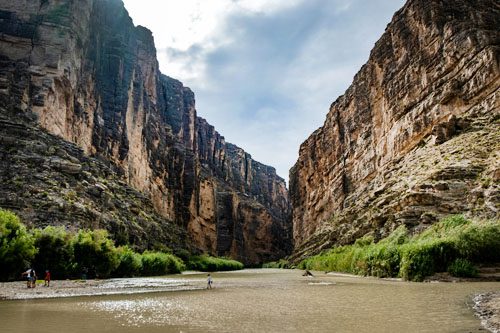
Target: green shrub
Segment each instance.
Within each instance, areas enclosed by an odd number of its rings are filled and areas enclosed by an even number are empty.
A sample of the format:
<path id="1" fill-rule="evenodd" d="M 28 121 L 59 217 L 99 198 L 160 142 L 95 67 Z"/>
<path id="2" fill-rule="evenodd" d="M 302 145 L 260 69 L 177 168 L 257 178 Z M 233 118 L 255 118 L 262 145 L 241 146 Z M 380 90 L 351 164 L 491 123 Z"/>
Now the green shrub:
<path id="1" fill-rule="evenodd" d="M 17 216 L 13 213 L 6 210 L 0 209 L 0 280 L 3 281 L 13 280 L 20 277 L 22 272 L 27 268 L 34 257 L 36 253 L 33 237 L 26 231 L 26 227 L 22 224 Z"/>
<path id="2" fill-rule="evenodd" d="M 206 272 L 223 271 L 240 270 L 244 268 L 244 265 L 240 262 L 235 260 L 223 258 L 219 258 L 213 257 L 206 255 L 200 256 L 192 256 L 187 264 L 188 269 L 202 271 Z"/>
<path id="3" fill-rule="evenodd" d="M 458 277 L 476 277 L 478 273 L 477 269 L 474 266 L 469 260 L 461 258 L 459 258 L 452 262 L 448 268 L 448 272 L 453 276 Z"/>
<path id="4" fill-rule="evenodd" d="M 58 227 L 48 226 L 42 230 L 37 228 L 33 233 L 35 242 L 35 247 L 39 250 L 34 261 L 35 265 L 40 272 L 47 270 L 50 270 L 52 279 L 61 279 L 70 276 L 73 269 L 72 264 L 74 262 L 71 243 L 71 236 L 66 231 L 64 227 Z"/>
<path id="5" fill-rule="evenodd" d="M 422 281 L 427 276 L 432 275 L 436 271 L 434 254 L 435 256 L 435 246 L 434 242 L 421 242 L 414 244 L 410 244 L 404 247 L 402 254 L 400 276 L 406 280 Z"/>
<path id="6" fill-rule="evenodd" d="M 75 236 L 72 241 L 74 256 L 76 273 L 87 273 L 89 277 L 93 277 L 104 278 L 109 277 L 111 273 L 119 266 L 119 257 L 113 242 L 108 236 L 108 233 L 104 230 L 96 230 L 92 231 L 84 230 L 80 230 Z"/>
<path id="7" fill-rule="evenodd" d="M 176 249 L 174 252 L 175 256 L 179 258 L 184 262 L 188 262 L 191 255 L 186 249 Z"/>
<path id="8" fill-rule="evenodd" d="M 142 255 L 142 275 L 147 276 L 154 276 L 170 274 L 179 273 L 185 269 L 184 263 L 178 258 L 171 254 L 164 253 L 160 252 L 155 252 L 145 251 Z"/>
<path id="9" fill-rule="evenodd" d="M 400 268 L 401 257 L 399 249 L 396 245 L 392 244 L 379 243 L 379 244 L 368 249 L 366 264 L 367 272 L 368 275 L 380 277 L 390 277 L 397 276 Z"/>
<path id="10" fill-rule="evenodd" d="M 436 224 L 436 226 L 441 226 L 445 228 L 447 230 L 455 228 L 460 226 L 467 225 L 471 223 L 471 221 L 466 219 L 463 215 L 453 215 L 443 219 L 440 223 Z"/>
<path id="11" fill-rule="evenodd" d="M 262 268 L 281 268 L 279 269 L 289 268 L 289 263 L 288 261 L 284 259 L 279 259 L 281 260 L 277 261 L 265 263 L 262 266 Z"/>
<path id="12" fill-rule="evenodd" d="M 370 245 L 374 243 L 374 237 L 371 235 L 366 235 L 362 237 L 357 239 L 354 244 L 356 246 L 362 247 L 365 246 Z"/>
<path id="13" fill-rule="evenodd" d="M 170 253 L 156 252 L 146 252 L 142 255 L 135 252 L 127 246 L 116 248 L 105 230 L 81 230 L 75 234 L 68 234 L 63 227 L 57 227 L 49 226 L 44 229 L 35 229 L 32 234 L 28 233 L 25 226 L 21 223 L 16 215 L 8 211 L 0 209 L 0 281 L 12 280 L 20 277 L 34 259 L 34 266 L 40 273 L 47 269 L 51 271 L 52 278 L 61 279 L 86 276 L 91 277 L 106 278 L 112 276 L 117 277 L 147 275 L 161 275 L 181 272 L 185 267 L 183 261 Z M 183 250 L 178 252 L 187 258 L 190 254 Z"/>
<path id="14" fill-rule="evenodd" d="M 420 234 L 410 237 L 407 230 L 404 226 L 400 226 L 387 237 L 376 243 L 372 243 L 367 236 L 350 245 L 337 247 L 316 256 L 303 260 L 297 267 L 304 269 L 346 272 L 361 275 L 369 275 L 381 277 L 394 277 L 398 276 L 408 280 L 421 281 L 426 277 L 437 272 L 445 272 L 457 258 L 463 258 L 475 263 L 490 262 L 500 262 L 500 224 L 498 220 L 485 222 L 472 222 L 459 215 L 455 215 L 447 218 L 429 228 Z"/>
<path id="15" fill-rule="evenodd" d="M 400 225 L 402 226 L 397 227 L 389 236 L 382 240 L 381 241 L 381 242 L 386 243 L 397 245 L 401 245 L 406 243 L 409 242 L 410 238 L 408 234 L 408 231 L 405 225 Z"/>
<path id="16" fill-rule="evenodd" d="M 487 222 L 478 223 L 468 225 L 461 229 L 456 235 L 456 247 L 461 257 L 467 258 L 473 262 L 484 262 L 491 263 L 500 262 L 500 222 L 489 221 Z"/>
<path id="17" fill-rule="evenodd" d="M 117 247 L 117 251 L 119 259 L 119 264 L 113 273 L 113 276 L 118 277 L 129 277 L 140 276 L 142 273 L 142 268 L 143 268 L 141 255 L 135 252 L 127 246 Z"/>

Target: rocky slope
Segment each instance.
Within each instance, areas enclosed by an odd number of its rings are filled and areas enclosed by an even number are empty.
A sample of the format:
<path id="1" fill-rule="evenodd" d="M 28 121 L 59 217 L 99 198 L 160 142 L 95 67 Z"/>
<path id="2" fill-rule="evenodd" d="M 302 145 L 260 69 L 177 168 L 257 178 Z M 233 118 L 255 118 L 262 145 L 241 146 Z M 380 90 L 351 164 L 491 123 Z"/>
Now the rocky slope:
<path id="1" fill-rule="evenodd" d="M 113 234 L 117 245 L 133 244 L 136 250 L 169 248 L 174 250 L 187 249 L 186 232 L 172 221 L 168 220 L 157 213 L 150 199 L 140 192 L 131 187 L 119 177 L 120 172 L 115 165 L 104 160 L 89 157 L 84 154 L 81 148 L 34 126 L 30 126 L 0 117 L 0 207 L 21 213 L 24 223 L 30 227 L 44 227 L 48 225 L 63 225 L 73 232 L 79 229 L 106 229 Z"/>
<path id="2" fill-rule="evenodd" d="M 26 0 L 16 1 L 0 0 L 0 115 L 11 122 L 22 123 L 31 128 L 40 126 L 52 134 L 80 146 L 84 154 L 109 162 L 126 183 L 149 198 L 159 215 L 186 230 L 190 241 L 198 249 L 217 255 L 227 255 L 248 263 L 266 261 L 280 257 L 291 251 L 292 243 L 290 217 L 291 212 L 284 180 L 277 176 L 274 169 L 256 162 L 241 149 L 224 141 L 214 128 L 196 114 L 194 94 L 180 82 L 159 73 L 153 37 L 147 28 L 134 26 L 120 0 Z M 21 206 L 13 208 L 23 216 L 44 216 L 32 201 L 25 200 Z M 5 178 L 14 176 L 1 169 Z"/>
<path id="3" fill-rule="evenodd" d="M 369 60 L 356 75 L 351 86 L 331 106 L 324 125 L 312 134 L 300 147 L 299 159 L 290 172 L 290 192 L 293 209 L 294 240 L 296 244 L 295 259 L 316 253 L 335 244 L 347 244 L 366 234 L 372 234 L 376 239 L 386 236 L 399 225 L 404 224 L 412 231 L 421 230 L 446 215 L 458 213 L 487 218 L 499 218 L 500 200 L 500 72 L 499 65 L 500 43 L 500 4 L 496 1 L 410 0 L 395 16 L 372 51 Z"/>

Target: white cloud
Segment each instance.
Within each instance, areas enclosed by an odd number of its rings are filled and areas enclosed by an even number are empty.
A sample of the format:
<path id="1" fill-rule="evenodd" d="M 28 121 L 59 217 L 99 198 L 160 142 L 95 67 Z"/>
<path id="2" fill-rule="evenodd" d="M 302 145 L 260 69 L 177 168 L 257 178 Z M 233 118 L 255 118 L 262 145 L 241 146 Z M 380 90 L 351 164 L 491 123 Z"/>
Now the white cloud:
<path id="1" fill-rule="evenodd" d="M 404 0 L 373 0 L 369 2 L 360 0 L 181 0 L 123 0 L 135 23 L 146 26 L 153 31 L 161 70 L 166 74 L 180 80 L 192 88 L 196 96 L 198 114 L 207 119 L 227 140 L 247 150 L 255 159 L 275 167 L 281 177 L 288 178 L 288 171 L 297 159 L 299 146 L 324 120 L 330 104 L 347 88 L 358 69 L 368 58 L 371 49 L 395 11 L 403 4 Z"/>

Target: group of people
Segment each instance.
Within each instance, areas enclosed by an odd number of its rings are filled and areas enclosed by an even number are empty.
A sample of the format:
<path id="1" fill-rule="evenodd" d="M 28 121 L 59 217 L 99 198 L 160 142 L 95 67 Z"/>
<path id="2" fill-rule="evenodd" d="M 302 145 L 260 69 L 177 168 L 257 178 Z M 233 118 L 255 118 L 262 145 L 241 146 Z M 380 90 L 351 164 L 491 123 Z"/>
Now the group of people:
<path id="1" fill-rule="evenodd" d="M 36 283 L 37 277 L 36 272 L 33 268 L 29 268 L 28 270 L 22 273 L 22 276 L 25 276 L 27 280 L 27 288 L 34 288 L 36 287 Z M 49 270 L 46 270 L 45 273 L 44 282 L 44 286 L 46 287 L 50 287 L 50 285 L 51 275 Z"/>
<path id="2" fill-rule="evenodd" d="M 26 276 L 27 280 L 27 288 L 34 288 L 36 287 L 36 283 L 37 277 L 35 270 L 33 268 L 29 268 L 28 270 L 22 273 L 22 276 Z M 49 287 L 50 287 L 50 285 L 51 275 L 49 270 L 45 270 L 44 286 Z M 210 273 L 207 276 L 207 289 L 212 289 L 213 280 Z M 309 276 L 314 277 L 314 276 L 310 271 L 306 270 L 303 276 Z"/>

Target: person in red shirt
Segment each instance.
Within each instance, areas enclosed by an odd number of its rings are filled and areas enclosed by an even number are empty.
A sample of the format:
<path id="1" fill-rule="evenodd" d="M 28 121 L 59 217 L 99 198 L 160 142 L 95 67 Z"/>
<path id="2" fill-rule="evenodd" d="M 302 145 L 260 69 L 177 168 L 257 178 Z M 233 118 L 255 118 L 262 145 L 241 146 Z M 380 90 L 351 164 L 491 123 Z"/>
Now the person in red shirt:
<path id="1" fill-rule="evenodd" d="M 50 286 L 50 282 L 51 278 L 50 272 L 51 271 L 47 270 L 45 272 L 45 282 L 44 286 L 48 287 Z"/>

